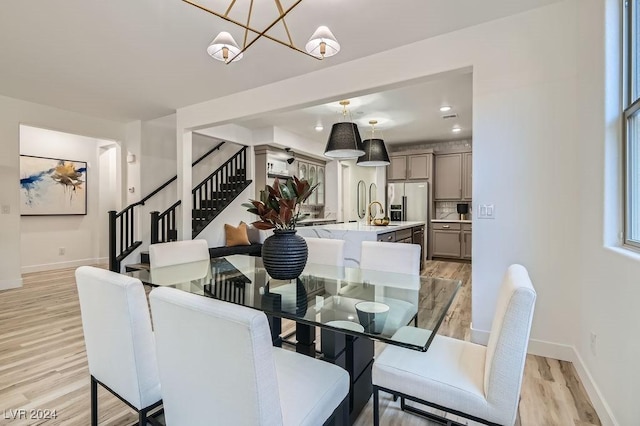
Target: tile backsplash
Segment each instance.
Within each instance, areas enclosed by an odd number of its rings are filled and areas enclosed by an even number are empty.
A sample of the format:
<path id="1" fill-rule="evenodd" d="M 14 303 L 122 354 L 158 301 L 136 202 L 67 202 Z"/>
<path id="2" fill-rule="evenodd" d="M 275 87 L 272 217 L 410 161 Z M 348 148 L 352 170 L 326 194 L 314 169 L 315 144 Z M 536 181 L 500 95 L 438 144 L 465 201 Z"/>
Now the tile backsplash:
<path id="1" fill-rule="evenodd" d="M 433 149 L 433 152 L 437 152 L 450 150 L 457 149 L 467 149 L 472 148 L 472 140 L 463 139 L 465 140 L 461 140 L 438 142 L 433 142 L 415 143 L 408 145 L 392 145 L 392 153 L 400 153 L 401 151 L 423 149 Z"/>
<path id="2" fill-rule="evenodd" d="M 469 205 L 469 212 L 465 215 L 465 219 L 472 220 L 472 214 L 473 210 L 471 202 L 443 201 L 435 201 L 435 219 L 449 219 L 453 220 L 461 218 L 457 212 L 457 204 L 464 203 Z"/>

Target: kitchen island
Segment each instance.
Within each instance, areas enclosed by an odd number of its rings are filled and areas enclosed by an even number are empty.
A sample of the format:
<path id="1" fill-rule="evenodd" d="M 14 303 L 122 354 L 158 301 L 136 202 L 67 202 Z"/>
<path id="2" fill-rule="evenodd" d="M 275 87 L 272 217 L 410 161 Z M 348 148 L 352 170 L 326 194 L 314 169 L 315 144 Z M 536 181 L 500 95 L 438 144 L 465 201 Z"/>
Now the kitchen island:
<path id="1" fill-rule="evenodd" d="M 297 228 L 298 234 L 304 237 L 310 237 L 336 239 L 345 240 L 344 256 L 345 266 L 352 267 L 358 267 L 360 264 L 360 259 L 361 245 L 362 241 L 377 241 L 411 243 L 421 244 L 422 250 L 421 260 L 424 260 L 425 250 L 425 222 L 421 221 L 398 221 L 392 222 L 386 226 L 374 226 L 359 222 L 329 224 L 321 225 L 309 226 L 301 228 Z"/>

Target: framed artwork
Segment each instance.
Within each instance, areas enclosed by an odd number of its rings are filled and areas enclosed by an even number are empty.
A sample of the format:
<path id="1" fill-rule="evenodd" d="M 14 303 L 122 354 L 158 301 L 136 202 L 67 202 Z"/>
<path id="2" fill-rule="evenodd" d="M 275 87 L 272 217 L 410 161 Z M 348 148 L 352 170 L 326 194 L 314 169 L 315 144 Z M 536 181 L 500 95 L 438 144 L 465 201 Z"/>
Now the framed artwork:
<path id="1" fill-rule="evenodd" d="M 22 216 L 43 215 L 87 215 L 87 210 L 87 166 L 87 162 L 24 155 L 20 155 L 20 211 Z"/>

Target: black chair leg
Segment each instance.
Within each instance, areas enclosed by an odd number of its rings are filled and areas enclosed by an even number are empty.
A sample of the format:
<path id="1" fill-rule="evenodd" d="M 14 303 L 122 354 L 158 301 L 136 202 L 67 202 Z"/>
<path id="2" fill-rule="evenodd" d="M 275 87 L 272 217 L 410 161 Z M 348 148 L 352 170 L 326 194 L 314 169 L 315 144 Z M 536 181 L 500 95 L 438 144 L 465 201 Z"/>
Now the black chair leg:
<path id="1" fill-rule="evenodd" d="M 147 410 L 145 409 L 138 411 L 139 417 L 139 423 L 138 421 L 139 426 L 147 426 Z"/>
<path id="2" fill-rule="evenodd" d="M 374 412 L 373 414 L 374 426 L 379 426 L 379 391 L 378 389 L 375 385 L 373 389 L 374 405 Z"/>
<path id="3" fill-rule="evenodd" d="M 91 426 L 98 426 L 98 397 L 97 382 L 93 376 L 91 376 Z"/>

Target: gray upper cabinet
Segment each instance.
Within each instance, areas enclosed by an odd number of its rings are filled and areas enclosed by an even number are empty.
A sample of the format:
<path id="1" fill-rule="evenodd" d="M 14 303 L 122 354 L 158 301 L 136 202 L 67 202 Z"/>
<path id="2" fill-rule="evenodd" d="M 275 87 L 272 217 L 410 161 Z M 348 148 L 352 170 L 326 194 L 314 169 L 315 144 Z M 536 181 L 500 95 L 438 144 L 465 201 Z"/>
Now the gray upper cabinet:
<path id="1" fill-rule="evenodd" d="M 418 155 L 412 155 L 407 157 L 408 167 L 407 179 L 430 179 L 430 175 L 431 161 L 432 154 L 420 154 Z"/>
<path id="2" fill-rule="evenodd" d="M 435 169 L 434 184 L 435 190 L 434 196 L 435 200 L 458 200 L 462 199 L 462 153 L 449 154 L 436 155 L 435 160 Z"/>
<path id="3" fill-rule="evenodd" d="M 420 153 L 419 154 L 405 155 L 398 155 L 390 156 L 390 165 L 387 172 L 387 179 L 391 181 L 396 180 L 422 180 L 431 179 L 431 171 L 433 154 L 429 153 L 424 154 Z"/>
<path id="4" fill-rule="evenodd" d="M 388 174 L 387 179 L 390 180 L 407 180 L 407 158 L 404 154 L 399 156 L 390 156 L 390 164 L 387 170 Z"/>
<path id="5" fill-rule="evenodd" d="M 462 162 L 463 162 L 462 171 L 462 183 L 463 193 L 462 198 L 465 200 L 472 200 L 472 153 L 463 153 Z"/>

